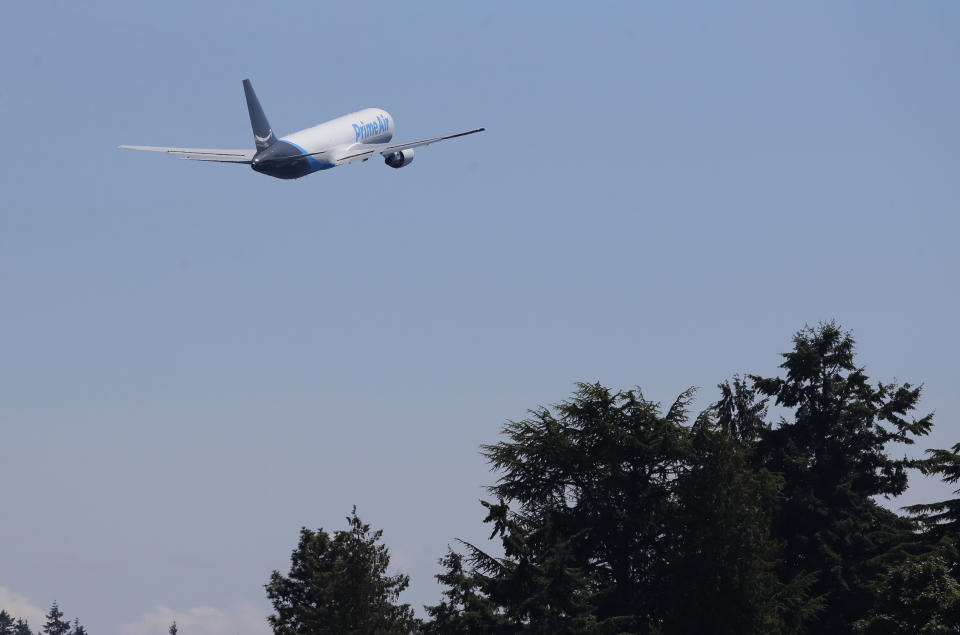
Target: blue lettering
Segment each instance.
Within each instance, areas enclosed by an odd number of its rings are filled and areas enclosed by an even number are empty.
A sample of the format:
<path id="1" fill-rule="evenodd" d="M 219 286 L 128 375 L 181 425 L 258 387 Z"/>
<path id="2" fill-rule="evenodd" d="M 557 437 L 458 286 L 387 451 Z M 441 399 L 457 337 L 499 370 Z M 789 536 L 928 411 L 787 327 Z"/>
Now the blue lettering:
<path id="1" fill-rule="evenodd" d="M 376 120 L 372 122 L 365 122 L 361 121 L 351 124 L 354 130 L 355 136 L 355 141 L 365 140 L 371 137 L 385 133 L 389 131 L 390 121 L 388 117 L 378 114 Z"/>

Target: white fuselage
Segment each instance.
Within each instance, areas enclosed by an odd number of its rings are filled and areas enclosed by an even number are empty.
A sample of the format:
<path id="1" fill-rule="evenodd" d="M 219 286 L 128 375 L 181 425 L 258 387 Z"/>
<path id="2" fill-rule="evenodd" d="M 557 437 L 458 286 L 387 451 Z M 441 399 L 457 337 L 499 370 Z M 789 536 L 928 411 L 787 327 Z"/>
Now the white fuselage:
<path id="1" fill-rule="evenodd" d="M 394 133 L 394 122 L 392 116 L 385 110 L 374 108 L 369 108 L 341 116 L 318 125 L 280 138 L 279 141 L 286 142 L 296 147 L 304 154 L 310 154 L 329 151 L 331 156 L 317 157 L 320 163 L 332 162 L 359 144 L 373 144 L 390 142 Z"/>

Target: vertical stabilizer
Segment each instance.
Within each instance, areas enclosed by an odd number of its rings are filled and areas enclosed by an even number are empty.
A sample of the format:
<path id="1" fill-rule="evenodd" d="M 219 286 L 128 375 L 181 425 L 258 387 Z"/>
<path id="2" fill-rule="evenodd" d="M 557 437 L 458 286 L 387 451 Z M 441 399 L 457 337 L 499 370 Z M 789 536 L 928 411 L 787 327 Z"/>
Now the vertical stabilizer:
<path id="1" fill-rule="evenodd" d="M 249 79 L 244 79 L 243 84 L 248 110 L 253 131 L 257 150 L 261 151 L 273 144 L 277 140 L 260 104 Z"/>

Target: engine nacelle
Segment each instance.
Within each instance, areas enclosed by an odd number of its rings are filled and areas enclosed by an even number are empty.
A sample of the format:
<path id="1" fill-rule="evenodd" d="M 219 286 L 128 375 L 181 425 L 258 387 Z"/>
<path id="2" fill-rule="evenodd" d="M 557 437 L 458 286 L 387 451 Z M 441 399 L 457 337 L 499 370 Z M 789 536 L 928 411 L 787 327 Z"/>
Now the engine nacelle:
<path id="1" fill-rule="evenodd" d="M 393 168 L 400 168 L 409 165 L 414 160 L 414 151 L 412 148 L 393 153 L 385 157 L 385 164 Z"/>

